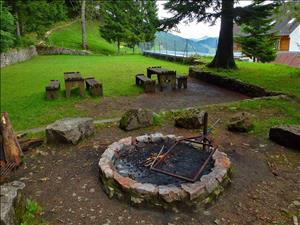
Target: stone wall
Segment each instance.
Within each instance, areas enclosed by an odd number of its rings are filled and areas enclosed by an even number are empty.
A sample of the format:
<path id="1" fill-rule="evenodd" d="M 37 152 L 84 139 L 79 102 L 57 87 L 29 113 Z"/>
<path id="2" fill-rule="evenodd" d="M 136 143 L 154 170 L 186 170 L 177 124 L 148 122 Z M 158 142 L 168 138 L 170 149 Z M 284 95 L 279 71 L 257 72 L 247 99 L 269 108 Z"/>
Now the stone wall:
<path id="1" fill-rule="evenodd" d="M 39 55 L 88 55 L 91 53 L 88 51 L 80 50 L 76 50 L 64 48 L 53 47 L 41 45 L 37 45 L 39 46 L 36 46 L 37 51 Z"/>
<path id="2" fill-rule="evenodd" d="M 2 68 L 9 65 L 24 61 L 28 60 L 37 55 L 36 47 L 34 46 L 30 46 L 30 47 L 23 49 L 12 49 L 11 51 L 3 53 L 1 53 L 1 68 Z"/>
<path id="3" fill-rule="evenodd" d="M 250 97 L 274 96 L 282 94 L 283 93 L 276 92 L 272 92 L 265 90 L 265 89 L 258 86 L 246 83 L 237 79 L 229 78 L 214 74 L 210 72 L 204 71 L 199 71 L 192 67 L 190 67 L 189 70 L 189 76 L 199 79 L 203 81 L 217 85 L 233 91 L 235 91 L 246 95 Z"/>

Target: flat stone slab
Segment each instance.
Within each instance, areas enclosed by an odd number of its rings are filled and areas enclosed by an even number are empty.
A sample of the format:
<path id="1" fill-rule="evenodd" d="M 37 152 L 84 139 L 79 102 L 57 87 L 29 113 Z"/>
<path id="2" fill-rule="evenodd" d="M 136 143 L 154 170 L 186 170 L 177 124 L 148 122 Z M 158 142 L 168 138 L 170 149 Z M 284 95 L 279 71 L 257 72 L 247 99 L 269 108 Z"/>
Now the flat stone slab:
<path id="1" fill-rule="evenodd" d="M 278 126 L 270 128 L 269 135 L 270 140 L 271 140 L 277 143 L 278 144 L 291 148 L 300 150 L 300 125 L 281 125 L 283 126 Z"/>
<path id="2" fill-rule="evenodd" d="M 67 118 L 59 120 L 58 120 L 52 124 L 48 125 L 46 128 L 46 133 L 47 143 L 69 143 L 76 144 L 82 139 L 92 134 L 94 126 L 93 123 L 93 119 L 91 118 L 83 118 L 77 117 L 79 118 Z"/>
<path id="3" fill-rule="evenodd" d="M 21 182 L 17 181 L 12 181 L 14 182 L 4 184 L 0 186 L 1 190 L 1 221 L 1 225 L 13 225 L 20 224 L 20 220 L 23 215 L 25 212 L 25 199 L 22 192 L 25 187 L 25 184 Z"/>

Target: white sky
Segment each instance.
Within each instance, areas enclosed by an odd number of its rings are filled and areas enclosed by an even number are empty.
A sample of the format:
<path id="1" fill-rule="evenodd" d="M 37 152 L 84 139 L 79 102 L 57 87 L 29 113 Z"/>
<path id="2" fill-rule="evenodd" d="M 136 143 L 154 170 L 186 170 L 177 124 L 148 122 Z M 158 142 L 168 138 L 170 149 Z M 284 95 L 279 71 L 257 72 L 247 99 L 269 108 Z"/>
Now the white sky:
<path id="1" fill-rule="evenodd" d="M 177 26 L 180 32 L 171 31 L 169 32 L 184 38 L 200 38 L 206 36 L 214 37 L 218 37 L 219 33 L 220 25 L 220 20 L 217 20 L 215 25 L 214 26 L 210 26 L 210 24 L 206 23 L 200 23 L 192 22 L 188 24 L 186 24 L 182 22 Z M 160 19 L 165 18 L 171 17 L 172 14 L 169 13 L 163 8 L 164 0 L 159 0 L 157 1 L 158 11 L 158 15 Z M 247 5 L 251 3 L 251 0 L 240 0 L 239 5 L 243 6 Z"/>

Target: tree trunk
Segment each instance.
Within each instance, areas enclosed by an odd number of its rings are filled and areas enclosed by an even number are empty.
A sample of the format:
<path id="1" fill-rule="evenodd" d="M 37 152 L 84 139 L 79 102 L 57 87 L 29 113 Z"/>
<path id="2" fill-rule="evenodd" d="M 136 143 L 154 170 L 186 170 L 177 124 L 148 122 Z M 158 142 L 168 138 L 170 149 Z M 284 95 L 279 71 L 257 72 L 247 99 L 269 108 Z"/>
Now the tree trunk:
<path id="1" fill-rule="evenodd" d="M 221 68 L 229 69 L 236 68 L 236 66 L 233 55 L 233 14 L 234 0 L 223 0 L 222 3 L 221 27 L 220 29 L 218 42 L 217 51 L 213 60 L 208 66 L 210 67 Z"/>
<path id="2" fill-rule="evenodd" d="M 21 36 L 20 26 L 18 12 L 15 13 L 16 25 L 16 34 L 19 39 Z"/>
<path id="3" fill-rule="evenodd" d="M 133 48 L 133 55 L 135 52 L 135 46 L 133 46 L 132 50 Z"/>
<path id="4" fill-rule="evenodd" d="M 120 55 L 120 40 L 117 40 L 118 55 L 119 53 Z"/>
<path id="5" fill-rule="evenodd" d="M 8 162 L 14 162 L 16 165 L 20 165 L 21 161 L 21 157 L 22 151 L 15 135 L 10 121 L 8 115 L 9 114 L 5 112 L 1 114 L 1 126 L 2 144 L 4 155 L 5 161 Z"/>
<path id="6" fill-rule="evenodd" d="M 85 51 L 87 48 L 86 32 L 86 21 L 85 12 L 86 4 L 86 0 L 82 0 L 81 11 L 81 16 L 82 32 L 82 47 Z"/>

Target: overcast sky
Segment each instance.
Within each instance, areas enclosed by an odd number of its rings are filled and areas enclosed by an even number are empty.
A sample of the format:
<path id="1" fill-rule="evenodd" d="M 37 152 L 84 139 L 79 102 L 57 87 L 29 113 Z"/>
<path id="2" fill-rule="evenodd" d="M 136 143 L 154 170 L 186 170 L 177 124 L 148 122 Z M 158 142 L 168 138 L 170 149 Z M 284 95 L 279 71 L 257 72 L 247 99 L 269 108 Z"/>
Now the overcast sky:
<path id="1" fill-rule="evenodd" d="M 180 33 L 173 31 L 169 32 L 185 38 L 200 38 L 206 36 L 214 37 L 218 37 L 219 33 L 220 25 L 220 20 L 217 20 L 216 24 L 214 26 L 210 26 L 210 24 L 204 23 L 198 23 L 194 22 L 187 24 L 181 22 L 178 26 L 179 31 L 180 29 Z M 169 17 L 172 15 L 165 10 L 164 11 L 163 5 L 165 1 L 159 0 L 157 1 L 158 9 L 158 15 L 160 19 Z M 241 0 L 239 4 L 240 6 L 244 6 L 249 4 L 252 2 L 248 0 Z"/>

